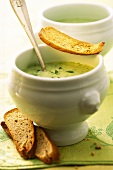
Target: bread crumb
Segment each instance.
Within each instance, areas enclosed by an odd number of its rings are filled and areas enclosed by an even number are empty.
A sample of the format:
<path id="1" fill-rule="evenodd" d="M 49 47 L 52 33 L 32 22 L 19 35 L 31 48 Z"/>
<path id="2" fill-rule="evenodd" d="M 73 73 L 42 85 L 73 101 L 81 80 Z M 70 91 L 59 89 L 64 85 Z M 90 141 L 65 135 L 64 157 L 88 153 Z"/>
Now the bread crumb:
<path id="1" fill-rule="evenodd" d="M 91 156 L 95 156 L 95 152 L 91 152 Z"/>
<path id="2" fill-rule="evenodd" d="M 95 148 L 96 149 L 102 149 L 101 145 L 100 145 L 96 142 L 94 142 Z"/>
<path id="3" fill-rule="evenodd" d="M 84 138 L 85 141 L 89 141 L 91 139 L 89 138 Z"/>
<path id="4" fill-rule="evenodd" d="M 97 144 L 95 147 L 95 149 L 102 149 L 100 145 Z"/>
<path id="5" fill-rule="evenodd" d="M 94 145 L 97 145 L 97 142 L 94 142 Z"/>

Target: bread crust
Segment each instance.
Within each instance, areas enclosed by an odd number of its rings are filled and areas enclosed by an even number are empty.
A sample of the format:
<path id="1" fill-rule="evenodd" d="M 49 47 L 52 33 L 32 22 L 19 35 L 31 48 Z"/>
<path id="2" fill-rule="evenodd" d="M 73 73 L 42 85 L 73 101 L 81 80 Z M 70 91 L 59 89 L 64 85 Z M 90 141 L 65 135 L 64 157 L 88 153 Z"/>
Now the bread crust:
<path id="1" fill-rule="evenodd" d="M 97 44 L 93 44 L 86 42 L 75 39 L 65 34 L 66 33 L 61 32 L 54 28 L 50 26 L 48 26 L 46 27 L 41 29 L 39 33 L 38 34 L 40 39 L 45 43 L 53 48 L 54 48 L 61 51 L 73 54 L 79 54 L 88 55 L 97 54 L 101 52 L 103 50 L 105 42 L 101 42 Z"/>
<path id="2" fill-rule="evenodd" d="M 3 120 L 1 123 L 1 125 L 2 127 L 9 137 L 12 138 L 12 137 L 7 126 Z"/>

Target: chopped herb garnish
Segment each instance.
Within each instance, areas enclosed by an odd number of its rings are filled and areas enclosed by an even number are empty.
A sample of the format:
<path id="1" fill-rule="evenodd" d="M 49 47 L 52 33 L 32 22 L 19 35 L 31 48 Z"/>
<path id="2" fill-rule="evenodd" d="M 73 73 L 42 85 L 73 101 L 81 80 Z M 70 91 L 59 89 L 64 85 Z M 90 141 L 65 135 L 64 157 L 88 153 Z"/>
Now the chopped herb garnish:
<path id="1" fill-rule="evenodd" d="M 71 73 L 74 73 L 74 71 L 70 70 L 65 72 Z"/>
<path id="2" fill-rule="evenodd" d="M 62 69 L 62 67 L 59 67 L 59 69 Z"/>
<path id="3" fill-rule="evenodd" d="M 55 74 L 58 74 L 58 70 L 55 70 Z"/>
<path id="4" fill-rule="evenodd" d="M 38 73 L 40 70 L 37 70 Z"/>
<path id="5" fill-rule="evenodd" d="M 34 66 L 37 66 L 36 62 L 35 64 L 34 62 Z"/>

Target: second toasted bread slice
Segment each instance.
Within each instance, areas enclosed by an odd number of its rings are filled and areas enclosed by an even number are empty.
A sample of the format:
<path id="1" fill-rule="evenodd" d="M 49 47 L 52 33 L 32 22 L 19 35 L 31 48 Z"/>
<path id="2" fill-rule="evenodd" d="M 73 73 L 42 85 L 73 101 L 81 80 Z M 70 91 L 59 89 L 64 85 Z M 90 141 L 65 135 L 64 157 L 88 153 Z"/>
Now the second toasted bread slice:
<path id="1" fill-rule="evenodd" d="M 58 149 L 58 148 L 48 136 L 44 131 L 42 128 L 36 126 L 35 128 L 36 132 L 37 148 L 36 146 L 35 156 L 42 161 L 47 164 L 50 164 L 59 160 L 60 155 Z"/>
<path id="2" fill-rule="evenodd" d="M 16 148 L 20 154 L 24 159 L 26 159 L 34 157 L 35 147 L 35 132 L 33 122 L 30 120 L 16 108 L 13 109 L 5 113 L 4 118 L 6 126 L 6 130 L 8 127 L 9 131 L 9 134 L 12 138 L 16 146 Z"/>
<path id="3" fill-rule="evenodd" d="M 92 44 L 87 42 L 81 41 L 80 41 L 69 36 L 62 32 L 61 32 L 54 28 L 50 26 L 48 26 L 46 27 L 41 29 L 39 33 L 38 34 L 41 40 L 48 45 L 56 49 L 61 51 L 70 53 L 75 54 L 81 54 L 85 55 L 94 54 L 100 53 L 103 49 L 105 42 L 101 42 L 97 44 Z"/>

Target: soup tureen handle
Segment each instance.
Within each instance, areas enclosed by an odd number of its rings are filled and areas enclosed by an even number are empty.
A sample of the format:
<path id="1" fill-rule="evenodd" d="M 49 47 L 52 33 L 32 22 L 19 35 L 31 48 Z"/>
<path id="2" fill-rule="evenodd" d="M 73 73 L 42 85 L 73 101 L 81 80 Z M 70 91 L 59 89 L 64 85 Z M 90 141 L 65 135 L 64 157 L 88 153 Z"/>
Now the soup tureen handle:
<path id="1" fill-rule="evenodd" d="M 90 91 L 86 93 L 82 99 L 82 101 L 80 103 L 80 112 L 83 114 L 92 114 L 96 112 L 99 108 L 100 104 L 100 96 L 99 92 L 95 91 Z"/>

